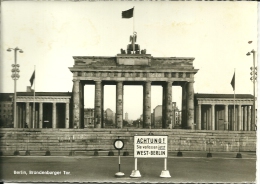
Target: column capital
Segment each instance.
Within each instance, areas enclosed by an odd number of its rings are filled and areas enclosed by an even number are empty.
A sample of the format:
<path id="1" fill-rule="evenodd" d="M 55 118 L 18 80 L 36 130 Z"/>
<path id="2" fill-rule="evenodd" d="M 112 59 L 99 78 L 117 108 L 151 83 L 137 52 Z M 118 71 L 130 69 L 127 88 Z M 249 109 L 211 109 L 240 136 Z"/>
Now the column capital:
<path id="1" fill-rule="evenodd" d="M 95 83 L 101 83 L 103 81 L 101 80 L 94 80 Z"/>
<path id="2" fill-rule="evenodd" d="M 146 80 L 145 82 L 144 80 L 144 84 L 148 83 L 152 83 L 151 82 L 150 80 Z"/>
<path id="3" fill-rule="evenodd" d="M 80 79 L 74 79 L 71 81 L 76 82 L 80 82 Z"/>

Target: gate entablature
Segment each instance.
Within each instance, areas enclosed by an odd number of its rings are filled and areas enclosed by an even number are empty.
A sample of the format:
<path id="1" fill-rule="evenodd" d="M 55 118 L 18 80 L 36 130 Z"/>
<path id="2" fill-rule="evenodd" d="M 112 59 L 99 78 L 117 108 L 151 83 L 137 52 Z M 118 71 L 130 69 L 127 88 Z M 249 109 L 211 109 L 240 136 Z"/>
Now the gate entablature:
<path id="1" fill-rule="evenodd" d="M 175 81 L 185 81 L 190 82 L 194 81 L 194 75 L 197 73 L 198 69 L 194 69 L 193 64 L 194 58 L 187 58 L 165 57 L 166 58 L 158 57 L 153 57 L 149 54 L 119 54 L 115 57 L 98 57 L 84 56 L 82 57 L 78 56 L 74 57 L 74 66 L 69 68 L 73 75 L 74 79 L 85 80 L 94 80 L 98 79 L 103 80 L 109 80 L 113 81 L 117 80 L 122 81 L 126 80 L 141 81 L 145 81 L 149 80 L 154 81 L 166 81 L 170 80 Z"/>

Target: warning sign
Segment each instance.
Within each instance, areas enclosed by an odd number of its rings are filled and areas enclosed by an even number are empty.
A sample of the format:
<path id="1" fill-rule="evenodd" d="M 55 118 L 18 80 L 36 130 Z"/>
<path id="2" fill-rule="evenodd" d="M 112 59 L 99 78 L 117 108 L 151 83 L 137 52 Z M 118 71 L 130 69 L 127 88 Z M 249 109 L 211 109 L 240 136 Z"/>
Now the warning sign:
<path id="1" fill-rule="evenodd" d="M 167 158 L 167 148 L 168 136 L 134 136 L 134 157 L 137 158 Z"/>

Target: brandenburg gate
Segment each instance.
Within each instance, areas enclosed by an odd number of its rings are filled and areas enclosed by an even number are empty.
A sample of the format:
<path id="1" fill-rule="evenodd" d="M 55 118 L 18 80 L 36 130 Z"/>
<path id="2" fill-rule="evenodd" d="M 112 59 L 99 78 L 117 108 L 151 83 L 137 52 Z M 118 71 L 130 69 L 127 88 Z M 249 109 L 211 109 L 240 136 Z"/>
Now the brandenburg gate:
<path id="1" fill-rule="evenodd" d="M 73 56 L 74 62 L 73 67 L 68 67 L 73 74 L 73 114 L 72 119 L 74 128 L 84 128 L 84 85 L 95 84 L 94 126 L 96 128 L 103 128 L 104 126 L 103 119 L 104 85 L 116 85 L 116 125 L 119 129 L 123 127 L 123 109 L 124 85 L 143 85 L 143 128 L 151 128 L 151 85 L 161 85 L 163 90 L 162 104 L 163 108 L 162 113 L 163 117 L 162 122 L 162 128 L 172 128 L 172 95 L 175 91 L 172 91 L 172 86 L 182 86 L 182 128 L 193 129 L 194 119 L 194 75 L 197 73 L 198 69 L 194 69 L 193 62 L 195 58 L 183 57 L 154 57 L 150 54 L 146 54 L 146 50 L 140 50 L 139 45 L 133 42 L 127 46 L 127 52 L 121 48 L 121 53 L 116 55 L 115 57 L 93 56 Z"/>

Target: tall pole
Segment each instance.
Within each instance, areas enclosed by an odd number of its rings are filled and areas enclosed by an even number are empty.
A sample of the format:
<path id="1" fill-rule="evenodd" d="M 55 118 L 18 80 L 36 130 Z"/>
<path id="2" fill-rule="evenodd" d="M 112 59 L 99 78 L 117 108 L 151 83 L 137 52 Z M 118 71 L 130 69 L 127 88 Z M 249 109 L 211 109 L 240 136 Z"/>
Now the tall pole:
<path id="1" fill-rule="evenodd" d="M 20 53 L 23 53 L 23 51 L 17 47 L 15 48 L 8 48 L 7 51 L 9 52 L 13 50 L 14 50 L 14 64 L 12 64 L 13 69 L 12 70 L 12 76 L 11 76 L 14 81 L 14 90 L 13 107 L 13 124 L 14 128 L 15 128 L 19 127 L 17 126 L 16 109 L 16 100 L 17 96 L 16 91 L 16 87 L 17 83 L 16 80 L 18 80 L 20 76 L 19 75 L 20 70 L 19 69 L 19 64 L 17 64 L 17 51 L 19 50 Z"/>
<path id="2" fill-rule="evenodd" d="M 14 109 L 13 116 L 13 120 L 14 128 L 17 128 L 16 121 L 16 95 L 17 97 L 16 90 L 16 79 L 17 81 L 16 77 L 14 77 L 14 101 L 13 99 L 14 103 L 13 105 Z M 15 47 L 14 52 L 14 57 L 15 61 L 14 59 L 15 65 L 15 69 L 17 64 L 17 50 Z M 15 76 L 16 76 L 17 72 L 16 74 L 16 69 L 14 71 Z"/>
<path id="3" fill-rule="evenodd" d="M 36 73 L 35 69 L 36 71 L 35 66 L 34 64 L 34 92 L 33 105 L 33 128 L 36 128 L 35 119 L 35 92 L 36 80 L 35 82 L 36 77 Z"/>
<path id="4" fill-rule="evenodd" d="M 255 52 L 254 50 L 250 51 L 253 53 L 253 73 L 252 71 L 253 77 L 252 76 L 253 82 L 253 98 L 254 96 L 253 103 L 253 113 L 252 111 L 253 115 L 252 114 L 253 119 L 252 122 L 255 127 L 256 125 L 256 115 L 255 100 L 256 100 L 255 95 L 255 82 L 256 78 L 255 71 Z"/>
<path id="5" fill-rule="evenodd" d="M 235 111 L 236 113 L 235 108 L 235 82 L 234 85 L 234 103 L 233 101 L 234 105 L 233 120 L 234 122 L 233 124 L 233 128 L 235 131 L 235 126 L 236 128 L 235 124 L 235 113 L 236 115 Z M 234 70 L 234 76 L 235 74 L 235 68 Z M 234 80 L 235 80 L 235 79 L 234 78 Z"/>
<path id="6" fill-rule="evenodd" d="M 253 49 L 251 52 L 253 55 L 253 69 L 251 66 L 252 71 L 251 75 L 252 73 L 252 75 L 251 79 L 253 83 L 253 99 L 254 97 L 253 101 L 252 116 L 252 125 L 255 126 L 256 129 L 256 107 L 255 103 L 256 99 L 255 94 L 255 90 L 256 74 L 255 59 L 255 52 Z M 249 51 L 246 55 L 248 56 L 251 55 Z"/>

